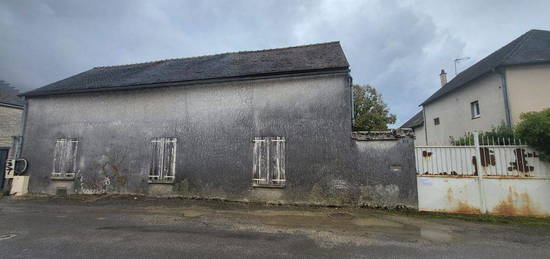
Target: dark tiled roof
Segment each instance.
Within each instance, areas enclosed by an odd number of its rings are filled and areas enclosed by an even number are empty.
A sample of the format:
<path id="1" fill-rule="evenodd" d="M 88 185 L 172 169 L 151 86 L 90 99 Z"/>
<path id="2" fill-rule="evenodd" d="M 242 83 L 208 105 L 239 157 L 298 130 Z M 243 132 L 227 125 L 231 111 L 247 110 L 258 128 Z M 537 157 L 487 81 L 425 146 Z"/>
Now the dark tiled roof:
<path id="1" fill-rule="evenodd" d="M 410 119 L 401 126 L 400 128 L 414 128 L 423 125 L 424 121 L 423 114 L 423 112 L 421 111 L 416 114 Z"/>
<path id="2" fill-rule="evenodd" d="M 0 105 L 4 104 L 24 107 L 24 102 L 22 98 L 17 95 L 19 94 L 18 90 L 12 87 L 6 82 L 2 80 L 0 80 Z"/>
<path id="3" fill-rule="evenodd" d="M 531 30 L 521 36 L 460 73 L 444 86 L 423 102 L 422 105 L 427 104 L 461 87 L 474 80 L 499 67 L 511 65 L 532 64 L 550 62 L 550 31 L 536 30 Z"/>
<path id="4" fill-rule="evenodd" d="M 26 96 L 59 94 L 79 92 L 130 89 L 159 86 L 159 84 L 172 83 L 194 82 L 203 80 L 224 79 L 283 74 L 341 69 L 348 69 L 349 65 L 338 41 L 318 44 L 266 50 L 229 53 L 188 58 L 166 60 L 144 63 L 116 66 L 98 67 L 23 94 Z"/>

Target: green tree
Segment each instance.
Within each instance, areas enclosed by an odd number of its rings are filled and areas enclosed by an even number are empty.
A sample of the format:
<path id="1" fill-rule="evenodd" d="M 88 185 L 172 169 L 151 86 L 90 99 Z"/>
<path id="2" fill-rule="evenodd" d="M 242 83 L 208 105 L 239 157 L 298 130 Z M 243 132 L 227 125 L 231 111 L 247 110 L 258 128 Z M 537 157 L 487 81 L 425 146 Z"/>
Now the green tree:
<path id="1" fill-rule="evenodd" d="M 517 135 L 529 145 L 537 150 L 542 153 L 540 157 L 542 160 L 550 162 L 550 108 L 547 108 L 539 112 L 529 112 L 521 114 L 520 119 L 521 119 L 520 123 L 516 127 L 516 131 Z"/>
<path id="2" fill-rule="evenodd" d="M 354 115 L 353 131 L 360 131 L 387 130 L 389 124 L 395 123 L 396 119 L 396 115 L 391 114 L 386 104 L 382 100 L 381 94 L 377 93 L 376 89 L 369 85 L 365 86 L 353 85 Z"/>

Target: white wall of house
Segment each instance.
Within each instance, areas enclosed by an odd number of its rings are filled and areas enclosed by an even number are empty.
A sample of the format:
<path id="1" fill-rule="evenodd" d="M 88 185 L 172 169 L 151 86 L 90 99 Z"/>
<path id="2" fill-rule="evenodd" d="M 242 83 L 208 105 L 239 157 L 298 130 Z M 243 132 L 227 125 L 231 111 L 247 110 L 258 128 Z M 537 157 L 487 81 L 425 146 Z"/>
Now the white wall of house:
<path id="1" fill-rule="evenodd" d="M 424 105 L 425 119 L 424 125 L 427 136 L 427 145 L 444 145 L 449 144 L 450 137 L 462 137 L 466 132 L 481 131 L 485 131 L 505 123 L 505 114 L 503 93 L 501 85 L 501 80 L 499 75 L 495 73 L 491 73 L 472 82 L 456 91 L 450 93 L 431 103 Z M 472 118 L 471 109 L 471 103 L 478 100 L 481 116 L 477 118 Z M 439 118 L 440 125 L 435 125 L 434 119 Z"/>
<path id="2" fill-rule="evenodd" d="M 510 111 L 511 118 L 513 124 L 517 124 L 520 120 L 520 114 L 525 112 L 534 111 L 539 111 L 550 106 L 550 64 L 543 64 L 539 65 L 528 65 L 513 67 L 508 67 L 506 70 L 506 78 L 508 87 Z"/>
<path id="3" fill-rule="evenodd" d="M 426 138 L 424 129 L 424 125 L 423 125 L 413 128 L 413 129 L 415 136 L 415 146 L 419 146 L 426 145 Z"/>

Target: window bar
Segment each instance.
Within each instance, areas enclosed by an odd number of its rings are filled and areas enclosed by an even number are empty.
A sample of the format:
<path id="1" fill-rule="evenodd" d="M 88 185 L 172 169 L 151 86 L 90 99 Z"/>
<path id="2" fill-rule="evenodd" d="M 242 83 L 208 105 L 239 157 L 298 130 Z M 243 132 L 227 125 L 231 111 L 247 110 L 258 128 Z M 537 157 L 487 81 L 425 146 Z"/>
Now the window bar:
<path id="1" fill-rule="evenodd" d="M 280 183 L 281 178 L 280 165 L 280 141 L 277 141 L 276 144 L 276 159 L 277 177 L 277 183 Z M 279 140 L 279 137 L 277 137 L 277 140 Z"/>
<path id="2" fill-rule="evenodd" d="M 258 163 L 256 158 L 259 156 L 258 153 L 258 146 L 259 144 L 258 139 L 256 136 L 253 141 L 254 144 L 253 149 L 253 167 L 252 174 L 253 183 L 259 176 L 259 172 L 257 175 L 257 167 L 258 167 L 257 163 Z"/>
<path id="3" fill-rule="evenodd" d="M 266 158 L 266 183 L 270 183 L 271 181 L 270 163 L 270 146 L 271 138 L 267 138 L 266 145 L 266 149 L 267 153 Z"/>

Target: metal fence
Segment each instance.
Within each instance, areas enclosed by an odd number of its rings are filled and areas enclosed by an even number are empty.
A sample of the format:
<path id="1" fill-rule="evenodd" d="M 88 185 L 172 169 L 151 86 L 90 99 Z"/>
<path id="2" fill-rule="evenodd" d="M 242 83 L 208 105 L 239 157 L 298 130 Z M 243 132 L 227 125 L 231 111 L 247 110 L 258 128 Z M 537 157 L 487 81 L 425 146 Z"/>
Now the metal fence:
<path id="1" fill-rule="evenodd" d="M 480 137 L 476 132 L 457 145 L 437 146 L 415 146 L 415 152 L 417 172 L 420 175 L 432 175 L 467 176 L 477 176 L 480 171 L 483 176 L 514 177 L 535 177 L 546 178 L 550 177 L 550 164 L 540 161 L 538 152 L 526 145 L 520 139 L 502 138 L 496 138 Z"/>

